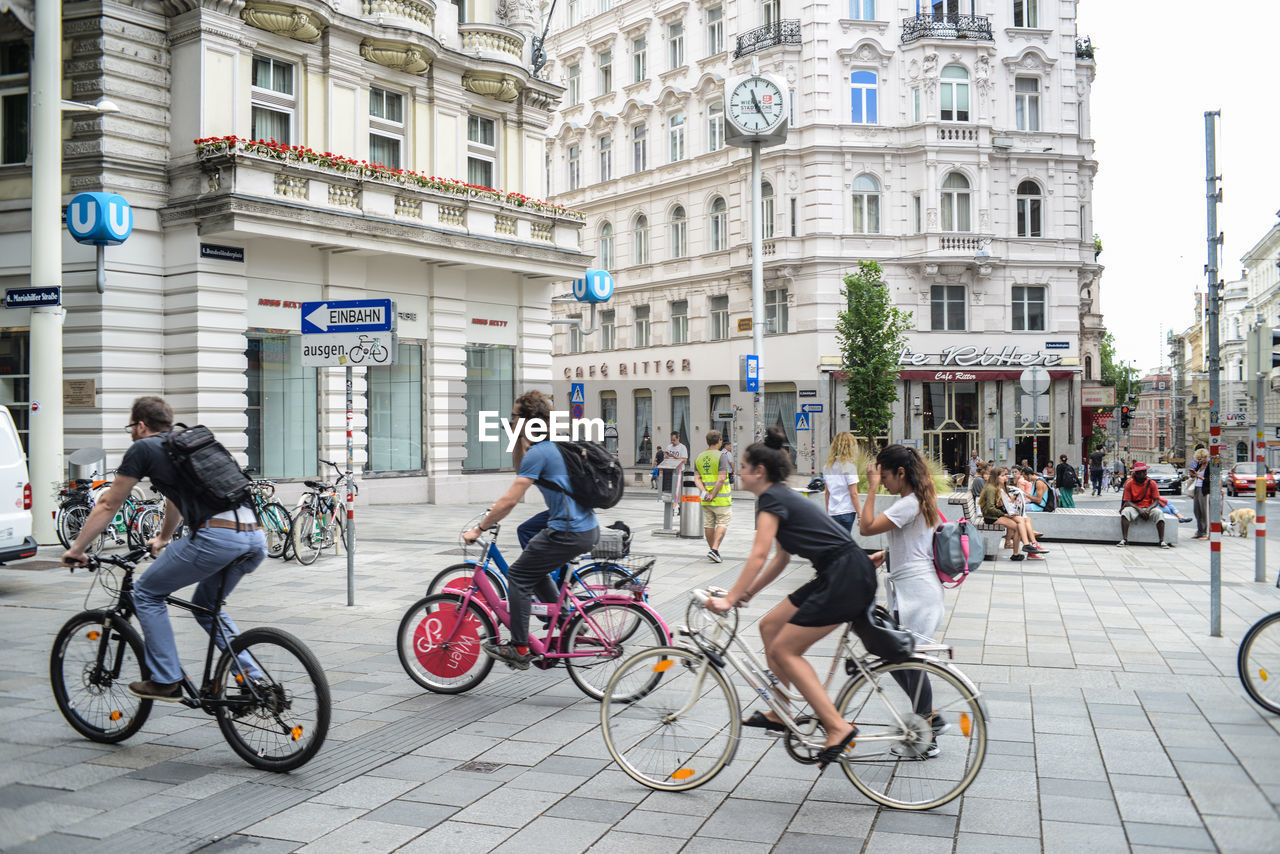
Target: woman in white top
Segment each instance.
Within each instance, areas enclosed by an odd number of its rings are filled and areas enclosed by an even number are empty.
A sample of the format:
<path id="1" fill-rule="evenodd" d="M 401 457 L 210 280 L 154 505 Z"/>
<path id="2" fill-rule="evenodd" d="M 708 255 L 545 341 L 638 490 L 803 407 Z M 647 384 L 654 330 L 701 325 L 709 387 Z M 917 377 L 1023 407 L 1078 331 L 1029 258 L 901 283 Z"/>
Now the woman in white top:
<path id="1" fill-rule="evenodd" d="M 895 443 L 883 449 L 868 469 L 867 493 L 859 519 L 859 531 L 864 536 L 887 534 L 890 566 L 891 596 L 889 608 L 897 611 L 900 626 L 930 638 L 940 625 L 944 611 L 943 592 L 933 564 L 932 536 L 939 519 L 936 487 L 925 461 L 917 450 Z M 895 679 L 914 701 L 915 713 L 931 721 L 935 738 L 924 748 L 893 748 L 894 752 L 911 749 L 916 758 L 930 758 L 938 754 L 937 737 L 949 727 L 946 721 L 933 711 L 931 685 L 922 671 L 893 672 Z M 884 512 L 876 515 L 876 494 L 882 480 L 887 491 L 900 497 Z"/>
<path id="2" fill-rule="evenodd" d="M 846 431 L 837 434 L 832 443 L 823 473 L 826 508 L 833 520 L 851 534 L 859 501 L 857 486 L 859 479 L 855 462 L 856 442 L 852 434 Z"/>

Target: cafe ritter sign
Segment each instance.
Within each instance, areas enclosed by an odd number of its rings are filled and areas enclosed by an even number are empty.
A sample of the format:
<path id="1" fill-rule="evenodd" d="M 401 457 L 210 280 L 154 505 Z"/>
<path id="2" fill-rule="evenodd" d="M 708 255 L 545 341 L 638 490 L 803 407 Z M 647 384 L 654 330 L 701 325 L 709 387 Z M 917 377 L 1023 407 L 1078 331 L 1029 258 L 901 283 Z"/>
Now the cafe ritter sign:
<path id="1" fill-rule="evenodd" d="M 911 352 L 909 348 L 904 347 L 898 363 L 903 366 L 974 367 L 1024 367 L 1039 366 L 1052 367 L 1062 364 L 1063 356 L 1056 353 L 1020 350 L 1016 345 L 1008 345 L 997 348 L 988 346 L 981 349 L 971 345 L 945 347 L 940 353 L 925 353 Z"/>

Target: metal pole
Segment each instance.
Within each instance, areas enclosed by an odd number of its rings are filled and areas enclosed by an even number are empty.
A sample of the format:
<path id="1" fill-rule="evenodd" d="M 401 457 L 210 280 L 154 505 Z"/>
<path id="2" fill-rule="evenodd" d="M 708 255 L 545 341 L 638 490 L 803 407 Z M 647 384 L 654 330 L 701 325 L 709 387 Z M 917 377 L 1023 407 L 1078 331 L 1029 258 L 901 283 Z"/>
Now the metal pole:
<path id="1" fill-rule="evenodd" d="M 353 459 L 353 433 L 352 429 L 353 415 L 353 369 L 348 365 L 345 369 L 346 397 L 346 472 L 347 484 L 346 507 L 347 606 L 354 606 L 354 559 L 355 545 Z"/>
<path id="2" fill-rule="evenodd" d="M 31 106 L 32 176 L 30 285 L 37 287 L 62 287 L 61 152 L 62 5 L 51 0 L 41 0 L 35 4 L 34 59 L 31 76 Z M 52 512 L 55 508 L 53 484 L 64 481 L 64 429 L 62 395 L 63 365 L 62 331 L 65 313 L 61 305 L 31 308 L 29 339 L 30 352 L 28 460 L 33 503 L 32 515 L 33 533 L 39 544 L 57 543 Z"/>
<path id="3" fill-rule="evenodd" d="M 764 313 L 763 278 L 763 249 L 761 195 L 762 189 L 761 166 L 761 142 L 751 142 L 751 225 L 752 265 L 751 269 L 752 285 L 752 337 L 754 354 L 758 357 L 757 389 L 753 397 L 753 441 L 761 441 L 764 434 L 762 405 L 765 371 L 765 361 L 763 357 Z"/>
<path id="4" fill-rule="evenodd" d="M 1206 176 L 1207 252 L 1206 272 L 1208 288 L 1206 314 L 1210 409 L 1210 460 L 1203 486 L 1209 490 L 1208 501 L 1210 536 L 1210 634 L 1214 637 L 1221 637 L 1221 576 L 1222 500 L 1220 492 L 1221 434 L 1219 416 L 1220 376 L 1218 309 L 1219 290 L 1218 271 L 1218 256 L 1222 239 L 1218 231 L 1217 207 L 1221 199 L 1216 168 L 1215 140 L 1217 111 L 1205 111 Z"/>
<path id="5" fill-rule="evenodd" d="M 1038 415 L 1038 405 L 1039 391 L 1031 396 L 1033 403 L 1033 449 L 1032 468 L 1038 472 L 1039 471 L 1038 460 L 1038 432 L 1039 428 Z"/>
<path id="6" fill-rule="evenodd" d="M 105 294 L 105 246 L 101 245 L 96 245 L 96 284 L 98 294 Z"/>
<path id="7" fill-rule="evenodd" d="M 1260 313 L 1256 316 L 1258 344 L 1258 370 L 1256 378 L 1255 404 L 1256 408 L 1256 506 L 1256 514 L 1254 531 L 1255 541 L 1255 582 L 1266 582 L 1265 554 L 1266 550 L 1266 446 L 1264 397 L 1266 380 L 1271 363 L 1271 351 L 1272 337 L 1270 327 L 1264 324 L 1264 316 Z"/>

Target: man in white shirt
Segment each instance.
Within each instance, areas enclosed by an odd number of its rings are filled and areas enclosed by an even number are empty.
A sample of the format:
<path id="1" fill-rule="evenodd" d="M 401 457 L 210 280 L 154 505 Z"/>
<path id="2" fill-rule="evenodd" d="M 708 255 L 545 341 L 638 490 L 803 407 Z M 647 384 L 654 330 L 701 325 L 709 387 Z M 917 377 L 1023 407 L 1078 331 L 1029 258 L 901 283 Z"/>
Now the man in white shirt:
<path id="1" fill-rule="evenodd" d="M 676 458 L 681 459 L 687 464 L 689 460 L 689 452 L 687 448 L 680 440 L 679 433 L 673 432 L 670 434 L 671 442 L 664 450 L 664 454 L 667 459 Z"/>

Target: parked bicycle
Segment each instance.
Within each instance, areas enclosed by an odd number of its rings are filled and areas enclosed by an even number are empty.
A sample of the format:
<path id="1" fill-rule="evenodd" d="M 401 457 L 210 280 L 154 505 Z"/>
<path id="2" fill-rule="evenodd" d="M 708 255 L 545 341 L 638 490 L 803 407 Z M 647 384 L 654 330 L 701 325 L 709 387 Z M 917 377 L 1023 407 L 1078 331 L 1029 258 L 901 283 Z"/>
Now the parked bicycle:
<path id="1" fill-rule="evenodd" d="M 556 603 L 534 603 L 532 613 L 547 619 L 546 637 L 530 636 L 529 643 L 536 667 L 547 670 L 563 661 L 573 682 L 588 696 L 600 700 L 615 668 L 628 651 L 670 643 L 670 632 L 661 617 L 643 601 L 643 591 L 623 591 L 606 586 L 588 588 L 592 598 L 581 599 L 571 586 L 572 572 L 562 576 Z M 481 684 L 495 662 L 481 650 L 484 643 L 497 638 L 497 624 L 510 627 L 510 613 L 486 571 L 487 557 L 474 564 L 471 584 L 464 590 L 448 590 L 421 598 L 406 611 L 397 634 L 397 650 L 404 670 L 418 685 L 437 693 L 461 693 Z M 501 528 L 496 525 L 483 533 L 480 542 L 487 555 Z"/>
<path id="2" fill-rule="evenodd" d="M 1239 647 L 1237 662 L 1239 677 L 1248 694 L 1258 705 L 1274 714 L 1280 714 L 1280 611 L 1265 616 L 1256 622 L 1245 635 Z"/>
<path id="3" fill-rule="evenodd" d="M 224 587 L 220 584 L 214 609 L 170 596 L 168 604 L 212 621 L 200 686 L 183 672 L 181 704 L 215 717 L 226 741 L 239 756 L 257 769 L 286 772 L 304 765 L 322 747 L 330 722 L 330 692 L 323 670 L 309 649 L 293 635 L 275 628 L 259 627 L 234 635 L 221 617 Z M 67 721 L 86 738 L 102 743 L 118 743 L 141 730 L 154 701 L 137 698 L 127 690 L 128 683 L 150 678 L 141 637 L 130 623 L 135 611 L 132 597 L 134 569 L 148 551 L 139 547 L 122 556 L 90 557 L 88 567 L 96 584 L 114 596 L 108 608 L 82 611 L 66 622 L 56 636 L 50 658 L 50 673 L 56 704 Z M 224 650 L 215 663 L 214 654 L 218 647 Z"/>
<path id="4" fill-rule="evenodd" d="M 728 666 L 741 675 L 786 727 L 781 734 L 787 755 L 801 764 L 817 764 L 827 736 L 817 717 L 804 713 L 804 700 L 796 691 L 783 687 L 738 636 L 738 611 L 720 615 L 704 610 L 710 591 L 694 590 L 687 611 L 687 624 L 676 631 L 690 645 L 647 649 L 618 665 L 604 692 L 601 719 L 606 748 L 624 772 L 647 787 L 665 791 L 685 791 L 708 783 L 734 758 L 741 735 L 741 704 L 726 671 Z M 856 724 L 858 734 L 849 753 L 837 763 L 856 788 L 873 801 L 889 807 L 914 810 L 934 809 L 956 798 L 973 782 L 983 763 L 987 744 L 986 716 L 976 686 L 951 663 L 924 653 L 951 653 L 945 645 L 920 645 L 912 658 L 894 663 L 855 653 L 851 626 L 845 626 L 823 685 L 830 691 L 838 668 L 851 677 L 838 691 L 835 703 L 843 718 Z M 919 692 L 926 674 L 933 693 L 931 717 L 917 715 L 919 696 L 909 696 L 895 678 L 906 675 Z M 882 619 L 893 619 L 881 609 Z"/>
<path id="5" fill-rule="evenodd" d="M 108 527 L 85 549 L 88 554 L 97 554 L 108 542 L 133 548 L 139 548 L 159 532 L 164 516 L 164 503 L 162 499 L 144 499 L 140 489 L 136 488 L 128 496 Z M 109 480 L 94 479 L 77 479 L 59 487 L 58 494 L 59 507 L 55 514 L 55 529 L 60 542 L 67 549 L 74 542 L 101 494 L 111 485 Z M 185 534 L 185 526 L 175 533 L 175 539 Z"/>
<path id="6" fill-rule="evenodd" d="M 250 495 L 255 513 L 263 530 L 268 556 L 274 558 L 288 559 L 292 554 L 291 519 L 288 509 L 282 504 L 273 500 L 276 487 L 275 481 L 263 479 L 255 479 L 250 488 Z"/>
<path id="7" fill-rule="evenodd" d="M 348 483 L 347 475 L 336 462 L 321 459 L 318 461 L 334 468 L 337 473 L 336 481 L 332 484 L 314 480 L 305 480 L 304 484 L 311 490 L 301 495 L 290 525 L 290 536 L 294 555 L 301 564 L 308 565 L 313 564 L 322 551 L 334 547 L 339 540 L 346 549 L 346 538 L 345 513 L 342 512 L 343 502 L 340 496 L 345 493 Z M 358 494 L 358 485 L 352 480 L 349 486 Z"/>

